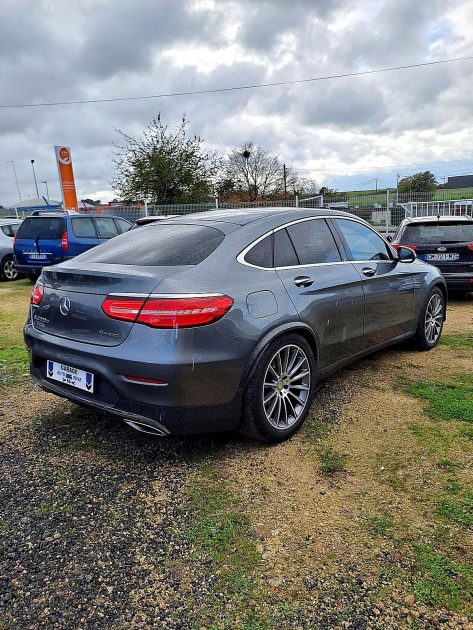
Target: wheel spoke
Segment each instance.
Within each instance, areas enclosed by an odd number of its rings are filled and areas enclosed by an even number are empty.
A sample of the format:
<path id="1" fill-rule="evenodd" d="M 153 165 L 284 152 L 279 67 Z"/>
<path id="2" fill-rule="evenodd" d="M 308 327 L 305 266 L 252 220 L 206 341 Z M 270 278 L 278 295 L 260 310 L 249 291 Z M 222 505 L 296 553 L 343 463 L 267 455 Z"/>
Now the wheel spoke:
<path id="1" fill-rule="evenodd" d="M 288 395 L 293 397 L 300 405 L 304 405 L 305 401 L 297 396 L 293 391 L 289 390 Z"/>
<path id="2" fill-rule="evenodd" d="M 307 358 L 303 357 L 298 362 L 292 369 L 291 372 L 288 373 L 288 375 L 292 380 L 293 376 L 293 375 L 297 374 L 297 373 L 304 364 L 305 362 L 306 364 L 306 359 Z"/>
<path id="3" fill-rule="evenodd" d="M 264 402 L 265 405 L 271 401 L 276 395 L 277 397 L 277 391 L 275 390 L 273 390 L 265 397 Z"/>

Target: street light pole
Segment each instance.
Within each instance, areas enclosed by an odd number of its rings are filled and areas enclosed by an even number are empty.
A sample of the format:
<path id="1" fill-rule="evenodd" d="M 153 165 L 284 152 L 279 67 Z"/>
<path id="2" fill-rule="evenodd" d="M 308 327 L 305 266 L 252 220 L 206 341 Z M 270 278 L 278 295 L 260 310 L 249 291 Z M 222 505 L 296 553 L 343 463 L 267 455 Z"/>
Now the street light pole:
<path id="1" fill-rule="evenodd" d="M 31 163 L 33 172 L 35 185 L 36 189 L 37 196 L 39 199 L 39 192 L 38 187 L 35 170 L 34 167 L 34 159 L 31 159 Z"/>
<path id="2" fill-rule="evenodd" d="M 42 183 L 45 184 L 46 192 L 46 196 L 49 203 L 49 199 L 48 182 L 46 180 L 42 180 Z"/>
<path id="3" fill-rule="evenodd" d="M 21 202 L 22 198 L 21 197 L 21 193 L 19 187 L 19 185 L 16 172 L 15 165 L 13 160 L 11 160 L 7 162 L 12 164 L 13 171 L 17 189 L 18 194 L 20 202 Z"/>
<path id="4" fill-rule="evenodd" d="M 284 189 L 284 198 L 286 201 L 287 197 L 287 179 L 286 166 L 287 165 L 283 164 L 283 171 Z"/>

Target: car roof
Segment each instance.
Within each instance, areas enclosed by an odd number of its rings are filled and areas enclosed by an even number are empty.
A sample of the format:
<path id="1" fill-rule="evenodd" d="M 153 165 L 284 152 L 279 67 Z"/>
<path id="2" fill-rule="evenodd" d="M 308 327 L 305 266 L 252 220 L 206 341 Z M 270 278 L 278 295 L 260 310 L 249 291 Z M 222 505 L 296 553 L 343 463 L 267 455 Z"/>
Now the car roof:
<path id="1" fill-rule="evenodd" d="M 15 219 L 17 218 L 0 218 L 0 225 L 10 225 L 16 223 L 21 223 L 22 219 L 21 218 Z"/>
<path id="2" fill-rule="evenodd" d="M 66 219 L 70 217 L 71 218 L 78 218 L 82 219 L 91 217 L 96 218 L 110 218 L 123 219 L 131 223 L 128 219 L 115 215 L 111 215 L 89 214 L 91 213 L 83 214 L 67 214 L 60 212 L 42 212 L 41 214 L 31 215 L 25 218 L 28 219 L 38 219 L 46 217 L 49 218 L 53 217 Z"/>
<path id="3" fill-rule="evenodd" d="M 473 217 L 469 215 L 453 216 L 444 215 L 442 216 L 414 217 L 409 217 L 405 219 L 406 224 L 412 223 L 416 224 L 417 223 L 446 222 L 468 222 L 473 221 Z"/>
<path id="4" fill-rule="evenodd" d="M 319 208 L 273 207 L 257 208 L 214 210 L 183 215 L 180 215 L 166 221 L 170 223 L 227 223 L 241 226 L 246 225 L 252 222 L 271 217 L 284 218 L 285 221 L 290 221 L 298 218 L 322 216 L 336 216 L 351 217 L 355 216 L 342 211 Z"/>

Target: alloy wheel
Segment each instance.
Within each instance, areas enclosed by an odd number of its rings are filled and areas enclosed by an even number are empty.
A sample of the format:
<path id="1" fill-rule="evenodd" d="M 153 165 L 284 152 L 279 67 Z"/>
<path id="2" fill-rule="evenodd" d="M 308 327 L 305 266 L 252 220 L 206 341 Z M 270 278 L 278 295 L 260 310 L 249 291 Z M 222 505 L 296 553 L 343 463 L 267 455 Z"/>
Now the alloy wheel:
<path id="1" fill-rule="evenodd" d="M 426 309 L 425 320 L 425 334 L 427 341 L 431 344 L 435 343 L 439 338 L 443 321 L 443 301 L 438 293 L 434 293 L 430 298 Z"/>
<path id="2" fill-rule="evenodd" d="M 15 280 L 18 276 L 18 272 L 15 266 L 13 259 L 9 259 L 4 262 L 3 267 L 3 273 L 4 277 L 8 280 Z"/>
<path id="3" fill-rule="evenodd" d="M 311 370 L 308 358 L 300 346 L 289 344 L 279 349 L 273 356 L 269 363 L 264 379 L 262 396 L 265 415 L 270 424 L 276 429 L 284 430 L 295 424 L 302 414 L 308 402 L 311 386 Z"/>

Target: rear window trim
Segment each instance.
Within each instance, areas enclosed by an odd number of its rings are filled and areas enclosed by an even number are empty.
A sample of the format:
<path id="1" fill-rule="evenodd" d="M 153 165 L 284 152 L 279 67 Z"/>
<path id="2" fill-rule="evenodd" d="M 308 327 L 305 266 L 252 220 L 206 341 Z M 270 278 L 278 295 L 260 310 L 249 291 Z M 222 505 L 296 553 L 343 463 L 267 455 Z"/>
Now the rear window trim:
<path id="1" fill-rule="evenodd" d="M 356 217 L 352 217 L 344 215 L 318 215 L 294 220 L 272 229 L 267 232 L 253 241 L 240 252 L 235 260 L 241 264 L 250 267 L 265 271 L 274 271 L 290 269 L 308 268 L 331 265 L 353 264 L 354 261 L 348 259 L 347 255 L 343 248 L 340 252 L 342 261 L 315 263 L 274 267 L 269 268 L 256 266 L 246 261 L 245 257 L 252 247 L 256 245 L 262 240 L 271 234 L 295 224 L 315 220 L 326 220 L 333 234 L 331 227 L 331 219 L 344 219 L 351 220 L 367 227 L 377 234 L 388 246 L 394 257 L 393 249 L 390 244 L 380 233 L 373 229 L 373 227 Z M 340 251 L 340 246 L 335 235 L 334 239 Z M 372 261 L 355 261 L 358 262 L 374 262 Z"/>

